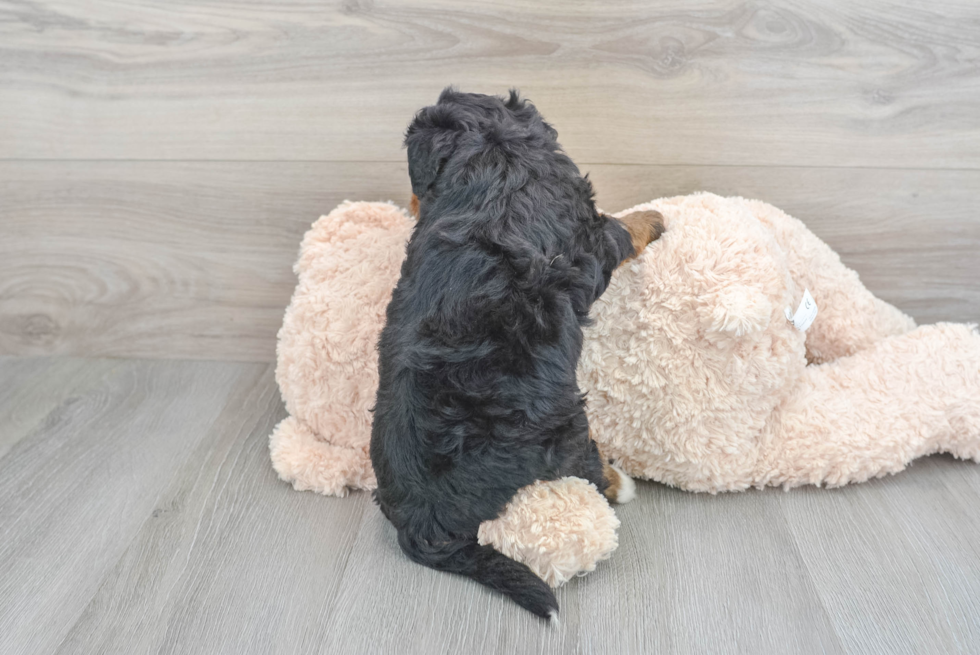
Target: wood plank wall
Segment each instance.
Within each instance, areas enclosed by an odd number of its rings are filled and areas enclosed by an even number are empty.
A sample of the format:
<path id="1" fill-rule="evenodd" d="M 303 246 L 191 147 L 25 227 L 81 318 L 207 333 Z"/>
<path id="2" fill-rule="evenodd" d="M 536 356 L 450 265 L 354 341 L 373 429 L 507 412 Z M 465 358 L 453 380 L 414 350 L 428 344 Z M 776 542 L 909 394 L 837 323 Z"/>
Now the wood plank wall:
<path id="1" fill-rule="evenodd" d="M 973 0 L 908 0 L 749 2 L 725 0 L 549 0 L 538 2 L 247 0 L 35 0 L 0 0 L 0 354 L 59 354 L 270 361 L 274 359 L 275 335 L 295 281 L 290 268 L 302 234 L 312 221 L 344 198 L 408 201 L 408 183 L 400 136 L 415 110 L 433 101 L 445 84 L 494 94 L 518 86 L 557 128 L 567 152 L 594 178 L 601 207 L 614 211 L 654 197 L 704 190 L 766 199 L 802 219 L 859 272 L 870 289 L 924 321 L 980 319 L 980 5 Z"/>

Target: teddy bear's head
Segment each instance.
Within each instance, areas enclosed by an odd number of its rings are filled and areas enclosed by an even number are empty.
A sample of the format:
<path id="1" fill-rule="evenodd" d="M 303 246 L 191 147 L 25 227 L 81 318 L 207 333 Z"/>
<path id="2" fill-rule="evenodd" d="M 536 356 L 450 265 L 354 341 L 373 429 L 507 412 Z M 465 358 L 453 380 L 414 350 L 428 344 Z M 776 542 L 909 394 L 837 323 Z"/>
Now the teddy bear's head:
<path id="1" fill-rule="evenodd" d="M 665 216 L 666 230 L 659 240 L 649 245 L 639 257 L 616 272 L 607 291 L 593 307 L 594 325 L 587 330 L 579 371 L 579 386 L 588 392 L 589 417 L 593 435 L 605 454 L 619 460 L 631 475 L 681 483 L 690 488 L 716 486 L 727 470 L 740 470 L 757 455 L 744 449 L 747 434 L 757 434 L 806 364 L 804 334 L 787 321 L 784 312 L 799 292 L 790 276 L 786 257 L 766 224 L 756 218 L 744 200 L 699 194 L 655 201 L 632 209 L 656 209 Z M 717 470 L 704 470 L 698 462 L 726 462 Z"/>

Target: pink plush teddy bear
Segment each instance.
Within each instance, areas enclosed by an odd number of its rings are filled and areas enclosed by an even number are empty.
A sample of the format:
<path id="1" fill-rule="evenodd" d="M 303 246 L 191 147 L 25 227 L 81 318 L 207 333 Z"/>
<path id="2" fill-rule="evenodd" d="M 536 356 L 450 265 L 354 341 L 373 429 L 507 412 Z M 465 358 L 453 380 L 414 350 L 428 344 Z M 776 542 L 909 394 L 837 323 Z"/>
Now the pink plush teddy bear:
<path id="1" fill-rule="evenodd" d="M 665 217 L 665 233 L 619 270 L 593 309 L 578 372 L 579 386 L 587 393 L 591 433 L 602 451 L 629 474 L 690 490 L 716 492 L 774 485 L 840 485 L 900 471 L 915 457 L 941 451 L 976 460 L 980 457 L 980 337 L 973 326 L 950 324 L 916 327 L 913 320 L 871 294 L 830 248 L 798 221 L 766 203 L 703 193 L 655 201 L 627 210 L 656 209 Z M 297 489 L 342 496 L 350 489 L 373 489 L 375 482 L 368 451 L 372 407 L 378 378 L 375 345 L 413 223 L 405 211 L 385 203 L 345 203 L 315 223 L 305 237 L 295 269 L 300 279 L 279 334 L 277 378 L 290 416 L 278 425 L 269 442 L 275 471 Z M 582 479 L 537 483 L 519 491 L 502 516 L 481 526 L 481 542 L 525 563 L 552 585 L 592 569 L 615 549 L 618 521 L 602 495 Z"/>

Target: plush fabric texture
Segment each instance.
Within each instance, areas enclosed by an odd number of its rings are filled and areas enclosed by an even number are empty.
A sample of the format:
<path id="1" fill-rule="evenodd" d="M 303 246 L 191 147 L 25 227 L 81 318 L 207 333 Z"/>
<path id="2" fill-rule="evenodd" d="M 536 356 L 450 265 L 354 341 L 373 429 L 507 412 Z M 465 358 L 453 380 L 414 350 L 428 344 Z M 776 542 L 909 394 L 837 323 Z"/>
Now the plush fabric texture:
<path id="1" fill-rule="evenodd" d="M 573 577 L 593 571 L 597 563 L 608 558 L 618 545 L 617 531 L 620 523 L 613 510 L 590 481 L 574 477 L 567 477 L 551 482 L 538 482 L 521 489 L 498 519 L 481 524 L 478 535 L 480 545 L 492 545 L 494 549 L 513 559 L 524 563 L 552 587 L 560 586 Z"/>
<path id="2" fill-rule="evenodd" d="M 974 326 L 950 324 L 920 327 L 894 307 L 874 297 L 836 254 L 797 220 L 763 202 L 698 194 L 657 200 L 626 211 L 657 209 L 665 216 L 666 232 L 635 259 L 618 268 L 607 290 L 594 306 L 578 371 L 579 386 L 588 393 L 588 412 L 593 438 L 628 474 L 695 491 L 716 492 L 766 486 L 840 485 L 900 471 L 915 457 L 945 451 L 962 458 L 980 460 L 980 338 Z M 279 334 L 277 377 L 289 414 L 269 439 L 273 465 L 281 478 L 296 487 L 334 496 L 376 486 L 368 455 L 372 405 L 378 381 L 376 343 L 413 220 L 392 203 L 346 203 L 315 223 L 305 237 L 295 271 L 300 279 Z M 615 526 L 610 539 L 581 533 L 581 521 L 553 523 L 555 503 L 574 504 L 565 480 L 522 490 L 501 517 L 481 527 L 480 534 L 498 550 L 528 564 L 539 575 L 554 584 L 589 569 L 615 547 Z M 815 323 L 802 333 L 785 316 L 799 305 L 806 288 L 820 307 Z M 579 489 L 580 510 L 600 517 L 608 506 L 598 492 Z M 556 534 L 535 539 L 535 526 Z"/>
<path id="3" fill-rule="evenodd" d="M 666 226 L 663 236 L 617 274 L 593 309 L 594 325 L 587 330 L 578 383 L 589 392 L 588 414 L 594 440 L 629 474 L 694 491 L 718 492 L 774 485 L 789 487 L 806 484 L 835 486 L 901 471 L 913 458 L 940 451 L 976 460 L 980 441 L 980 340 L 973 326 L 947 324 L 919 327 L 897 309 L 874 297 L 834 252 L 799 221 L 762 202 L 697 194 L 654 201 L 633 209 L 653 208 L 663 212 Z M 785 314 L 795 312 L 806 288 L 819 306 L 816 320 L 805 333 L 796 329 Z"/>
<path id="4" fill-rule="evenodd" d="M 372 408 L 378 385 L 376 342 L 384 323 L 385 309 L 399 276 L 406 241 L 414 222 L 405 211 L 389 203 L 345 202 L 315 223 L 304 237 L 294 271 L 300 279 L 278 335 L 276 379 L 290 416 L 277 426 L 271 440 L 272 461 L 278 474 L 298 490 L 310 490 L 329 495 L 345 496 L 348 489 L 373 489 L 376 484 L 368 453 Z"/>

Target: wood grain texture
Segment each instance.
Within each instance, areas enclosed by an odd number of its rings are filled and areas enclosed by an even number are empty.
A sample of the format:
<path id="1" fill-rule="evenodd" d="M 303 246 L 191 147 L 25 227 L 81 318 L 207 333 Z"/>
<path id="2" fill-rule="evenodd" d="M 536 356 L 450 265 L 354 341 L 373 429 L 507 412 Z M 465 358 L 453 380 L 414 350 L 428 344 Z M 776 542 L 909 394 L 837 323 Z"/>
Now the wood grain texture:
<path id="1" fill-rule="evenodd" d="M 273 360 L 274 336 L 295 281 L 290 269 L 303 232 L 314 219 L 346 198 L 408 202 L 402 132 L 414 111 L 432 101 L 447 82 L 490 93 L 519 85 L 558 128 L 567 151 L 593 176 L 606 209 L 699 189 L 762 198 L 803 219 L 859 272 L 870 289 L 924 321 L 979 319 L 980 7 L 968 0 L 947 0 L 927 6 L 913 0 L 797 0 L 777 5 L 729 0 L 484 2 L 345 0 L 327 4 L 305 0 L 207 0 L 199 2 L 0 0 L 0 354 Z"/>
<path id="2" fill-rule="evenodd" d="M 171 476 L 187 458 L 190 449 L 204 436 L 226 402 L 235 403 L 235 390 L 267 365 L 103 361 L 71 372 L 72 365 L 53 367 L 47 374 L 49 387 L 62 386 L 62 375 L 71 374 L 76 392 L 56 404 L 31 434 L 20 439 L 0 461 L 0 653 L 51 653 L 73 624 L 149 514 Z M 39 390 L 34 399 L 42 406 L 49 405 L 49 392 Z M 3 415 L 8 416 L 12 408 L 4 407 Z"/>
<path id="3" fill-rule="evenodd" d="M 291 270 L 302 236 L 312 221 L 346 198 L 383 198 L 393 188 L 404 197 L 408 188 L 404 166 L 387 165 L 380 176 L 374 166 L 290 164 L 0 163 L 0 354 L 86 353 L 95 355 L 273 360 L 275 336 L 296 280 Z"/>
<path id="4" fill-rule="evenodd" d="M 519 86 L 557 127 L 571 156 L 586 163 L 777 165 L 980 168 L 980 11 L 973 0 L 946 0 L 928 5 L 914 0 L 800 0 L 779 4 L 723 0 L 647 2 L 640 0 L 550 0 L 531 3 L 441 0 L 373 0 L 254 2 L 245 0 L 161 3 L 133 0 L 76 3 L 63 0 L 8 0 L 0 5 L 0 157 L 28 159 L 223 159 L 399 162 L 401 134 L 415 110 L 432 102 L 446 83 L 456 82 L 466 90 L 497 93 Z"/>
<path id="5" fill-rule="evenodd" d="M 427 655 L 432 653 L 634 655 L 650 653 L 973 653 L 980 642 L 980 522 L 980 466 L 941 456 L 922 460 L 900 475 L 836 490 L 807 488 L 717 495 L 691 494 L 641 481 L 637 500 L 617 510 L 622 523 L 619 549 L 593 573 L 560 588 L 561 625 L 551 627 L 473 582 L 413 565 L 397 548 L 393 530 L 364 492 L 341 499 L 296 492 L 276 478 L 268 461 L 267 436 L 284 412 L 268 364 L 0 359 L 0 418 L 13 415 L 5 389 L 32 365 L 36 382 L 17 401 L 45 407 L 62 387 L 79 389 L 0 458 L 0 649 L 4 654 L 67 653 L 295 654 L 316 653 Z M 11 424 L 1 418 L 0 435 Z"/>
<path id="6" fill-rule="evenodd" d="M 93 385 L 102 384 L 102 375 L 114 366 L 110 361 L 91 362 L 79 359 L 49 358 L 16 358 L 0 357 L 0 458 L 12 448 L 19 440 L 28 435 L 40 425 L 50 413 L 70 398 L 89 391 Z"/>
<path id="7" fill-rule="evenodd" d="M 325 638 L 324 621 L 339 599 L 336 593 L 348 562 L 362 514 L 370 505 L 294 492 L 276 478 L 268 459 L 268 434 L 285 414 L 270 366 L 243 396 L 226 405 L 224 412 L 158 501 L 144 527 L 105 580 L 58 652 L 275 653 L 313 652 Z"/>
<path id="8" fill-rule="evenodd" d="M 64 354 L 273 361 L 276 335 L 296 281 L 291 269 L 302 235 L 314 219 L 345 199 L 392 200 L 405 206 L 409 192 L 405 165 L 265 162 L 0 162 L 0 354 Z M 920 322 L 980 320 L 980 222 L 977 204 L 980 172 L 870 169 L 584 165 L 593 178 L 601 207 L 612 212 L 658 197 L 704 190 L 766 199 L 799 218 L 840 253 L 872 291 L 915 316 Z"/>
<path id="9" fill-rule="evenodd" d="M 592 621 L 581 626 L 584 652 L 676 653 L 738 652 L 743 653 L 842 653 L 842 647 L 787 525 L 775 491 L 717 495 L 695 495 L 660 485 L 642 483 L 639 500 L 616 510 L 621 520 L 620 547 L 609 564 L 612 586 L 622 601 L 611 603 L 600 577 L 583 580 L 579 613 Z M 595 628 L 617 623 L 623 627 L 616 632 Z"/>
<path id="10" fill-rule="evenodd" d="M 911 470 L 890 478 L 840 490 L 803 489 L 781 498 L 787 520 L 822 602 L 840 639 L 849 652 L 914 653 L 936 652 L 963 653 L 976 651 L 980 639 L 980 544 L 975 537 L 980 529 L 980 519 L 977 515 L 977 465 L 939 456 L 916 462 Z"/>

